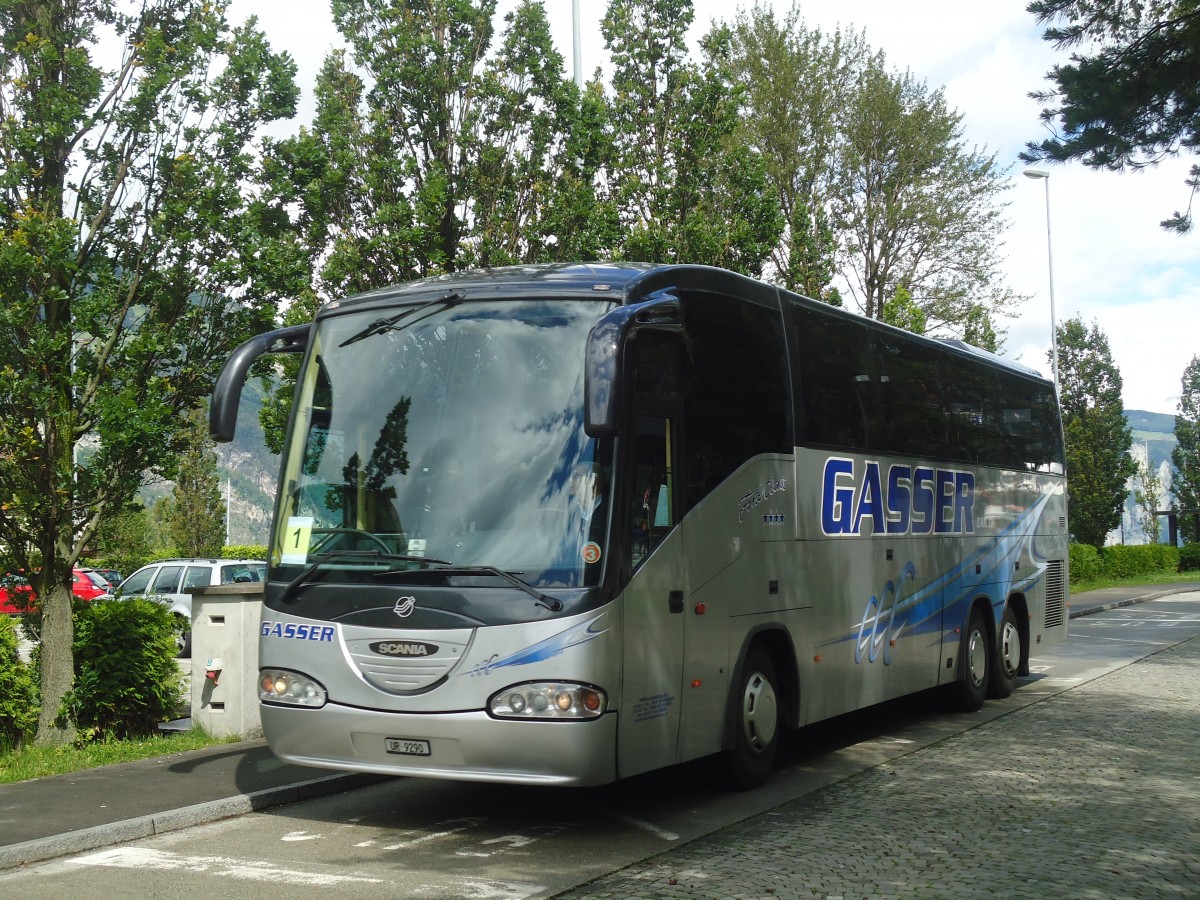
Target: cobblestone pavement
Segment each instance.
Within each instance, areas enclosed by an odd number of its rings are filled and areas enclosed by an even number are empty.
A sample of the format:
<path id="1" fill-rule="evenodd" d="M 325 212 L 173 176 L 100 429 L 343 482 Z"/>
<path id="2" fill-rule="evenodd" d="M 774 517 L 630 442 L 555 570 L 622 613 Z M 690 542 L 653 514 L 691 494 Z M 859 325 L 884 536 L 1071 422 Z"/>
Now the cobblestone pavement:
<path id="1" fill-rule="evenodd" d="M 831 900 L 884 897 L 961 898 L 1200 898 L 1200 637 L 1084 684 L 564 894 L 571 898 L 827 898 Z"/>

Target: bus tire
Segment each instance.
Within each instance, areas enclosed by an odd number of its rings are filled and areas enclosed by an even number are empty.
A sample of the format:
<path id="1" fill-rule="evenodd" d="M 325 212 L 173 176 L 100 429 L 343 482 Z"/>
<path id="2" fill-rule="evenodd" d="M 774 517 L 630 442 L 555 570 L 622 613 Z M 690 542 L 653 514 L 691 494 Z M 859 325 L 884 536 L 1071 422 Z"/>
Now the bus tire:
<path id="1" fill-rule="evenodd" d="M 733 786 L 745 791 L 764 783 L 772 768 L 779 740 L 780 722 L 776 672 L 772 658 L 763 645 L 757 642 L 751 646 L 744 663 L 734 702 L 733 732 L 725 757 L 727 772 Z"/>
<path id="2" fill-rule="evenodd" d="M 1022 640 L 1015 612 L 1010 605 L 1005 611 L 1001 623 L 990 676 L 988 696 L 994 698 L 1004 698 L 1009 696 L 1015 688 L 1023 653 Z"/>
<path id="3" fill-rule="evenodd" d="M 979 606 L 974 606 L 969 614 L 967 626 L 963 633 L 959 653 L 958 678 L 954 686 L 955 707 L 964 712 L 973 712 L 979 710 L 987 696 L 991 665 L 992 647 L 983 613 Z"/>

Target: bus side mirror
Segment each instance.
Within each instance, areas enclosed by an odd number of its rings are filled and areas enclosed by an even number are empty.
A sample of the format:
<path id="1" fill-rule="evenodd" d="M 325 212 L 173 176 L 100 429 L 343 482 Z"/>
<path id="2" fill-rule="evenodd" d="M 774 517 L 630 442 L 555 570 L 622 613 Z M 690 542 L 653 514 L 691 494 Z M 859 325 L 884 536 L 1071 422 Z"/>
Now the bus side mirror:
<path id="1" fill-rule="evenodd" d="M 305 324 L 268 332 L 250 339 L 235 349 L 225 364 L 214 387 L 210 406 L 209 427 L 212 438 L 218 442 L 230 442 L 235 434 L 237 412 L 240 402 L 240 397 L 247 373 L 255 361 L 267 353 L 301 353 L 307 348 L 311 325 Z"/>
<path id="2" fill-rule="evenodd" d="M 681 328 L 683 323 L 678 298 L 666 291 L 657 293 L 642 303 L 614 308 L 604 315 L 591 329 L 586 346 L 584 395 L 585 417 L 585 433 L 594 438 L 617 436 L 620 420 L 620 399 L 624 394 L 624 351 L 631 332 L 638 327 Z"/>

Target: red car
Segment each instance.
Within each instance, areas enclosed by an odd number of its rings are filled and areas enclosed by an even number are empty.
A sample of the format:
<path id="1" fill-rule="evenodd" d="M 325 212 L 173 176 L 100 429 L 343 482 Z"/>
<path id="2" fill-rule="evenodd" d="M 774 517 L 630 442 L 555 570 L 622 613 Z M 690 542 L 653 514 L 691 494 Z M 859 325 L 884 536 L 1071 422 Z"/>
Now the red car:
<path id="1" fill-rule="evenodd" d="M 32 595 L 32 590 L 23 575 L 7 575 L 0 579 L 0 614 L 17 614 L 26 611 L 15 606 L 13 595 Z M 85 600 L 91 600 L 111 592 L 109 586 L 102 577 L 75 568 L 72 591 L 75 596 Z"/>

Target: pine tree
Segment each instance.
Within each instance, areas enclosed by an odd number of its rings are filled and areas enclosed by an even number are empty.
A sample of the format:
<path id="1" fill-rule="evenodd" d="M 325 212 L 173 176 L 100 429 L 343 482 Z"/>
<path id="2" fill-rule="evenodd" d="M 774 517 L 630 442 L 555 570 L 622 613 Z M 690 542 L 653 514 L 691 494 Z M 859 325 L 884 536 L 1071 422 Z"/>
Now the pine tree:
<path id="1" fill-rule="evenodd" d="M 225 503 L 221 495 L 214 444 L 208 433 L 207 415 L 202 407 L 188 413 L 185 435 L 186 444 L 178 462 L 175 484 L 169 509 L 168 528 L 177 553 L 186 557 L 218 557 L 225 540 Z"/>

